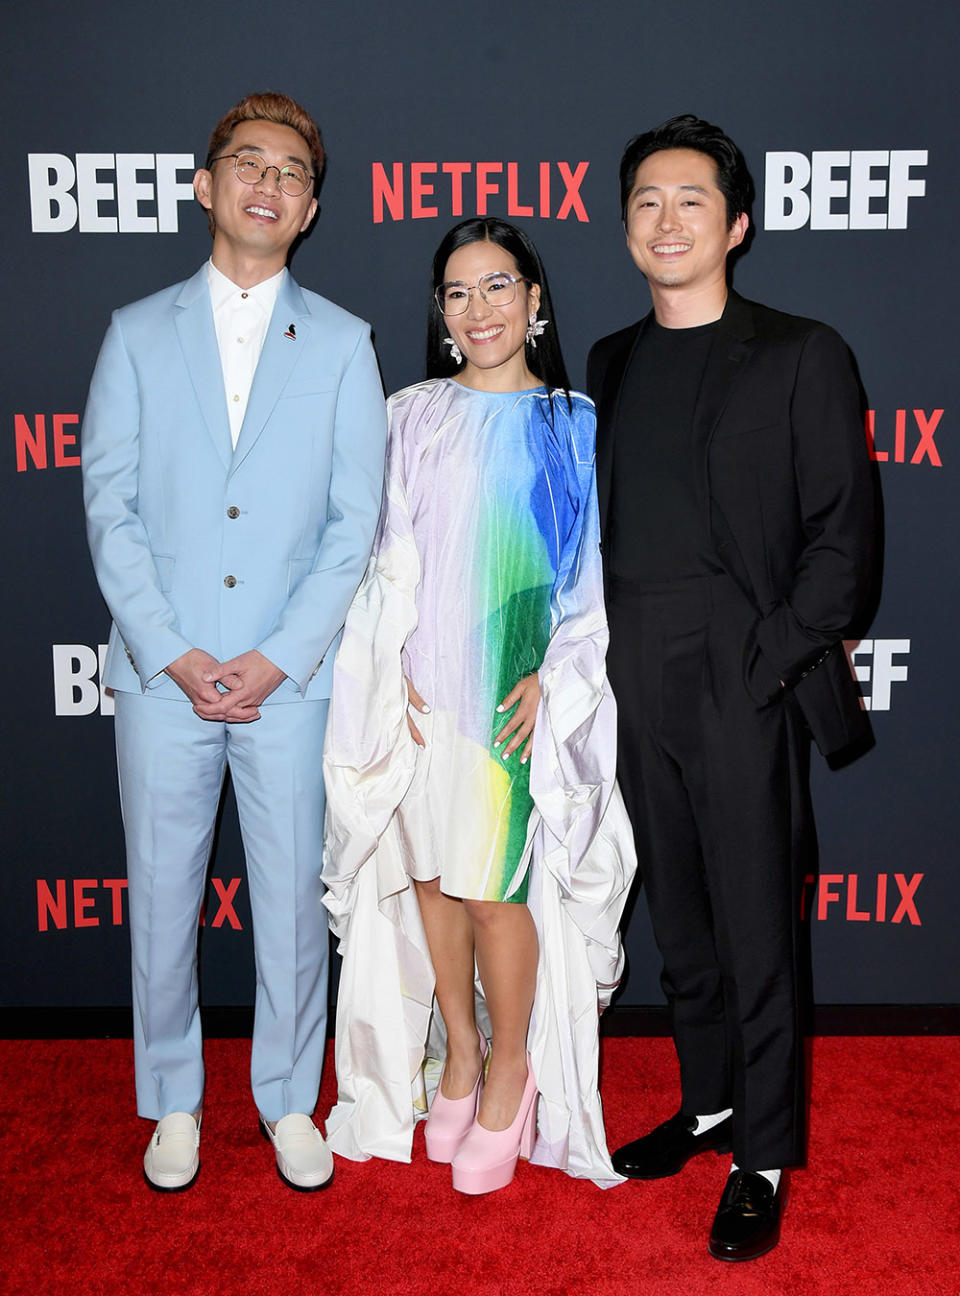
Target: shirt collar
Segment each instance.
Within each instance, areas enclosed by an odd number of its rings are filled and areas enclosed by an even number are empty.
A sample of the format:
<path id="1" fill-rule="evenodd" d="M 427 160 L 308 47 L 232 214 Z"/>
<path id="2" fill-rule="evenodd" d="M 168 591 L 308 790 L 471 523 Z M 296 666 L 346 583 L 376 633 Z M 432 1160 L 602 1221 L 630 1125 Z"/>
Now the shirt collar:
<path id="1" fill-rule="evenodd" d="M 275 275 L 247 289 L 242 289 L 215 267 L 211 259 L 207 263 L 207 280 L 211 296 L 212 307 L 215 312 L 221 307 L 241 299 L 241 294 L 246 294 L 241 300 L 257 305 L 269 317 L 272 313 L 280 288 L 287 273 L 286 266 Z"/>

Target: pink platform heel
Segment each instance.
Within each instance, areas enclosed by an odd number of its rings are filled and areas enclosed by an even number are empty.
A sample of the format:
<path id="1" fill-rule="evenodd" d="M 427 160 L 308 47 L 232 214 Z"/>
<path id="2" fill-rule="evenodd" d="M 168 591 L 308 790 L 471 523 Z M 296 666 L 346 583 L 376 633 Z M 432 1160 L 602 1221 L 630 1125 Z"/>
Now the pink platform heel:
<path id="1" fill-rule="evenodd" d="M 474 1123 L 483 1082 L 484 1070 L 482 1064 L 480 1074 L 472 1092 L 463 1098 L 455 1100 L 445 1098 L 441 1093 L 442 1075 L 433 1098 L 425 1128 L 426 1156 L 432 1161 L 440 1163 L 451 1163 L 462 1142 Z M 485 1061 L 487 1052 L 487 1040 L 478 1028 L 481 1056 Z"/>
<path id="2" fill-rule="evenodd" d="M 514 1177 L 518 1157 L 530 1158 L 535 1144 L 538 1090 L 528 1054 L 527 1063 L 527 1079 L 517 1114 L 510 1126 L 503 1131 L 490 1131 L 475 1120 L 452 1162 L 453 1187 L 464 1194 L 481 1194 L 494 1191 L 508 1185 Z"/>

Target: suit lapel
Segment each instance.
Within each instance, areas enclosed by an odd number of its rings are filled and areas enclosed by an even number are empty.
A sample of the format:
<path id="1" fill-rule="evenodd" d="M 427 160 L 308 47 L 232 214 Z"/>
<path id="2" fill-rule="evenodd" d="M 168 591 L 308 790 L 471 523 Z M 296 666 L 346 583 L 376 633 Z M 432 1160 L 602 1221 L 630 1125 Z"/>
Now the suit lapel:
<path id="1" fill-rule="evenodd" d="M 611 358 L 603 374 L 601 390 L 598 394 L 597 406 L 598 424 L 596 465 L 598 500 L 602 534 L 606 531 L 609 513 L 615 450 L 615 436 L 624 376 L 649 319 L 650 314 L 637 324 Z"/>
<path id="2" fill-rule="evenodd" d="M 695 408 L 694 423 L 700 443 L 709 445 L 725 407 L 753 351 L 754 325 L 749 304 L 737 294 L 730 290 L 718 329 L 709 353 Z"/>
<path id="3" fill-rule="evenodd" d="M 244 419 L 233 458 L 233 468 L 238 467 L 259 438 L 293 369 L 300 357 L 310 331 L 310 314 L 300 289 L 289 273 L 285 277 L 277 297 L 252 385 Z"/>
<path id="4" fill-rule="evenodd" d="M 175 303 L 175 325 L 186 365 L 208 432 L 225 467 L 229 466 L 233 453 L 220 359 L 207 280 L 207 271 L 205 263 L 194 276 L 185 282 Z"/>
<path id="5" fill-rule="evenodd" d="M 719 557 L 728 574 L 741 589 L 749 601 L 756 604 L 756 596 L 729 524 L 713 494 L 710 478 L 709 453 L 710 445 L 731 395 L 741 380 L 756 346 L 753 314 L 749 303 L 731 290 L 708 357 L 695 409 L 694 422 L 697 443 L 705 446 L 705 470 L 707 520 L 708 532 L 714 539 Z"/>

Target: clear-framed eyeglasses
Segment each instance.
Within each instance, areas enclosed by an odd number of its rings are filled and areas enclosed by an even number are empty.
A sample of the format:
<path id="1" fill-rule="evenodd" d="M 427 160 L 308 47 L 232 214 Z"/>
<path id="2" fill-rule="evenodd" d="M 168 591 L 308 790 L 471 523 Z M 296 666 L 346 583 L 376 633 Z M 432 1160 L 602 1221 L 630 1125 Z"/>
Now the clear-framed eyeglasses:
<path id="1" fill-rule="evenodd" d="M 261 156 L 255 153 L 241 152 L 241 153 L 222 155 L 210 159 L 210 164 L 219 160 L 233 159 L 235 173 L 244 184 L 253 185 L 263 180 L 269 170 L 275 170 L 277 174 L 277 183 L 282 192 L 291 197 L 303 196 L 316 177 L 298 163 L 287 163 L 281 167 L 271 164 L 266 164 Z"/>
<path id="2" fill-rule="evenodd" d="M 504 272 L 490 272 L 480 277 L 476 285 L 469 286 L 461 282 L 442 283 L 435 291 L 434 295 L 438 307 L 445 316 L 455 316 L 467 312 L 471 293 L 477 291 L 487 304 L 495 307 L 508 306 L 516 299 L 518 284 L 530 282 L 526 279 Z"/>

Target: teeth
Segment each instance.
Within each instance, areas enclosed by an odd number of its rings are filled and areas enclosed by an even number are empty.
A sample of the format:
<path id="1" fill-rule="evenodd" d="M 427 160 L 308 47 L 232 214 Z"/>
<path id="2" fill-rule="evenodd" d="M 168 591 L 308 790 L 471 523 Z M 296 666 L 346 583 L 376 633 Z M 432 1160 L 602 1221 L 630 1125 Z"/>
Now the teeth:
<path id="1" fill-rule="evenodd" d="M 248 213 L 261 215 L 274 220 L 278 218 L 276 213 L 270 209 L 259 206 L 250 206 L 245 209 Z"/>
<path id="2" fill-rule="evenodd" d="M 689 250 L 690 245 L 683 243 L 676 243 L 674 244 L 668 244 L 654 245 L 654 252 L 660 254 L 672 254 Z"/>
<path id="3" fill-rule="evenodd" d="M 467 336 L 473 340 L 486 340 L 498 335 L 502 330 L 503 326 L 499 326 L 480 331 L 469 331 Z"/>

